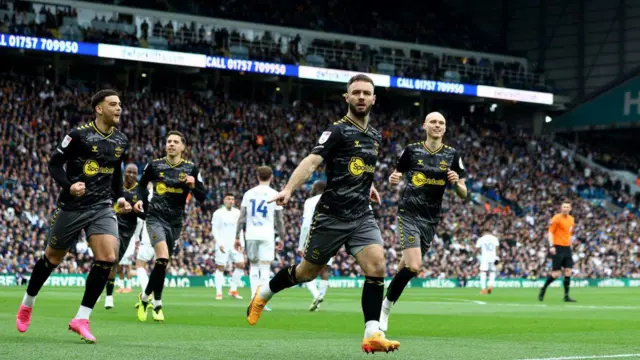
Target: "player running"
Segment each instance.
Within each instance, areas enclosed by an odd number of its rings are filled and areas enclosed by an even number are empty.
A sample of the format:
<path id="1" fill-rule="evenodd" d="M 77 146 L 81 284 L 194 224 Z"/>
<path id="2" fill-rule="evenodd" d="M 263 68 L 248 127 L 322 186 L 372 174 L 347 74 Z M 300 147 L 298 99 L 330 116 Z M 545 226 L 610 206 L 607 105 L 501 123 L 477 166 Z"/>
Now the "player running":
<path id="1" fill-rule="evenodd" d="M 380 319 L 380 329 L 387 331 L 389 315 L 393 306 L 410 280 L 421 271 L 423 256 L 429 249 L 441 217 L 441 205 L 447 182 L 454 186 L 456 194 L 463 199 L 467 197 L 467 189 L 464 181 L 465 171 L 459 152 L 455 149 L 443 144 L 443 137 L 446 131 L 446 121 L 443 115 L 437 112 L 432 112 L 426 116 L 423 126 L 426 133 L 426 140 L 408 145 L 404 150 L 393 173 L 389 179 L 391 185 L 398 185 L 404 176 L 407 181 L 398 207 L 397 222 L 398 233 L 403 255 L 398 266 L 398 271 L 389 285 L 382 307 Z"/>
<path id="2" fill-rule="evenodd" d="M 311 153 L 297 166 L 285 188 L 272 199 L 281 205 L 286 204 L 295 190 L 303 184 L 322 162 L 326 161 L 327 187 L 316 207 L 303 260 L 300 264 L 283 267 L 268 284 L 259 287 L 247 310 L 247 321 L 252 325 L 257 323 L 265 306 L 274 294 L 298 284 L 314 280 L 343 245 L 356 258 L 366 277 L 363 288 L 362 299 L 365 327 L 362 350 L 366 352 L 393 351 L 399 348 L 400 342 L 388 340 L 379 328 L 379 318 L 384 289 L 385 261 L 382 236 L 370 205 L 371 200 L 380 204 L 380 197 L 373 185 L 374 175 L 381 135 L 369 125 L 369 113 L 376 100 L 373 80 L 365 75 L 356 75 L 349 80 L 344 98 L 348 106 L 348 114 L 323 132 Z"/>
<path id="3" fill-rule="evenodd" d="M 122 109 L 118 93 L 112 90 L 101 90 L 92 97 L 91 105 L 96 115 L 95 120 L 68 133 L 52 155 L 49 164 L 49 170 L 53 179 L 61 188 L 57 209 L 52 214 L 45 253 L 35 264 L 26 292 L 16 317 L 16 325 L 19 332 L 26 332 L 29 326 L 35 299 L 47 279 L 77 241 L 81 230 L 85 230 L 90 245 L 94 255 L 94 263 L 87 277 L 84 295 L 79 309 L 74 319 L 69 324 L 69 330 L 79 334 L 83 340 L 89 343 L 96 343 L 96 338 L 90 331 L 89 320 L 92 310 L 104 288 L 117 256 L 118 236 L 118 227 L 112 199 L 116 198 L 117 207 L 125 212 L 131 211 L 131 205 L 125 200 L 122 190 L 122 159 L 125 159 L 128 141 L 124 134 L 115 128 L 119 123 Z"/>
<path id="4" fill-rule="evenodd" d="M 142 212 L 143 208 L 147 208 L 146 217 L 146 227 L 155 251 L 156 259 L 146 289 L 139 296 L 139 301 L 137 305 L 137 319 L 142 322 L 147 321 L 147 309 L 149 302 L 149 296 L 153 293 L 154 301 L 152 314 L 154 321 L 164 322 L 164 315 L 162 309 L 162 295 L 169 258 L 175 251 L 183 225 L 187 197 L 191 192 L 199 203 L 204 203 L 206 192 L 200 172 L 195 164 L 186 160 L 182 156 L 185 150 L 186 142 L 184 137 L 179 131 L 168 131 L 166 145 L 166 156 L 148 163 L 139 184 L 139 200 L 134 207 L 137 211 Z M 150 181 L 154 184 L 154 195 L 146 207 L 143 203 L 147 198 L 147 186 Z"/>
<path id="5" fill-rule="evenodd" d="M 301 258 L 304 257 L 304 253 L 308 240 L 313 216 L 317 204 L 326 187 L 326 182 L 322 181 L 316 181 L 312 186 L 311 197 L 304 202 L 303 221 L 300 232 L 300 236 L 298 252 Z M 328 279 L 330 267 L 333 263 L 333 258 L 331 258 L 324 269 L 320 273 L 321 279 L 319 283 L 319 289 L 315 283 L 315 279 L 306 283 L 307 288 L 311 293 L 313 297 L 313 301 L 309 308 L 309 311 L 317 311 L 324 299 L 328 286 Z"/>
<path id="6" fill-rule="evenodd" d="M 131 239 L 140 232 L 138 215 L 144 216 L 142 213 L 138 214 L 134 212 L 124 212 L 116 206 L 115 211 L 117 216 L 118 224 L 119 245 L 118 260 L 126 263 L 125 255 L 132 255 L 130 248 Z M 136 164 L 128 164 L 125 169 L 123 188 L 124 199 L 129 203 L 131 207 L 138 201 L 137 179 L 138 171 Z M 106 286 L 105 309 L 110 309 L 114 307 L 113 291 L 114 291 L 116 275 L 118 271 L 118 266 L 113 266 Z"/>
<path id="7" fill-rule="evenodd" d="M 146 221 L 143 221 L 142 228 L 140 236 L 140 240 L 137 247 L 135 267 L 137 279 L 142 292 L 144 292 L 148 284 L 149 278 L 147 271 L 148 263 L 154 259 L 155 253 L 153 246 L 151 245 L 151 241 L 146 225 Z M 148 195 L 146 205 L 150 202 L 153 196 L 153 184 L 149 183 L 147 186 Z M 147 305 L 151 308 L 152 304 Z M 136 309 L 138 305 L 136 302 Z"/>
<path id="8" fill-rule="evenodd" d="M 561 212 L 553 216 L 548 232 L 548 239 L 550 247 L 549 253 L 552 255 L 552 270 L 548 276 L 544 285 L 540 290 L 538 297 L 539 301 L 543 301 L 548 286 L 564 272 L 563 286 L 564 284 L 564 302 L 575 302 L 577 301 L 569 296 L 570 283 L 573 264 L 571 245 L 571 238 L 573 234 L 575 223 L 574 217 L 570 215 L 572 208 L 570 201 L 563 201 L 561 205 Z"/>
<path id="9" fill-rule="evenodd" d="M 496 272 L 496 262 L 498 258 L 496 253 L 499 247 L 499 239 L 488 230 L 485 230 L 480 238 L 479 237 L 476 243 L 476 248 L 481 249 L 480 262 L 480 276 L 481 294 L 491 294 L 495 284 Z M 487 271 L 489 279 L 487 284 Z"/>
<path id="10" fill-rule="evenodd" d="M 275 250 L 281 250 L 285 239 L 284 224 L 282 206 L 267 202 L 276 195 L 277 191 L 271 188 L 272 172 L 271 168 L 262 165 L 256 169 L 259 185 L 249 190 L 244 194 L 241 205 L 241 213 L 236 230 L 236 247 L 240 247 L 240 232 L 245 229 L 245 239 L 247 255 L 250 265 L 250 284 L 253 297 L 259 285 L 269 281 L 271 264 L 275 258 Z M 277 248 L 275 242 L 275 235 L 274 228 L 279 238 Z"/>
<path id="11" fill-rule="evenodd" d="M 228 295 L 238 299 L 242 299 L 237 290 L 241 284 L 244 271 L 244 257 L 241 244 L 236 247 L 235 240 L 235 234 L 239 217 L 240 217 L 240 210 L 234 207 L 235 201 L 235 196 L 229 193 L 224 196 L 224 206 L 214 212 L 211 223 L 212 227 L 211 233 L 215 241 L 215 258 L 216 270 L 215 274 L 216 300 L 222 300 L 223 296 L 222 290 L 224 279 L 223 275 L 225 268 L 230 261 L 234 267 L 230 289 Z"/>

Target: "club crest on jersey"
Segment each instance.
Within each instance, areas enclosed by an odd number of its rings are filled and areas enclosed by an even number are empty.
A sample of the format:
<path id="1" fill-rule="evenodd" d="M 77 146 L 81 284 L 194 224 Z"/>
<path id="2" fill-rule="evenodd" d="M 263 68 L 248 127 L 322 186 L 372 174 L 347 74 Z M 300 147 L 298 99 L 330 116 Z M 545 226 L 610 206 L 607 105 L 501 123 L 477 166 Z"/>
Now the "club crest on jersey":
<path id="1" fill-rule="evenodd" d="M 182 182 L 186 180 L 187 176 L 187 174 L 183 172 L 180 172 L 178 176 L 178 180 Z"/>
<path id="2" fill-rule="evenodd" d="M 318 141 L 319 144 L 324 144 L 329 138 L 331 134 L 331 131 L 324 131 Z"/>
<path id="3" fill-rule="evenodd" d="M 94 145 L 93 147 L 92 145 L 92 152 L 96 152 L 97 154 L 98 150 L 98 146 Z"/>
<path id="4" fill-rule="evenodd" d="M 423 165 L 423 160 L 422 159 L 418 159 L 417 164 L 418 165 Z"/>
<path id="5" fill-rule="evenodd" d="M 159 172 L 159 175 L 158 176 L 162 178 L 166 177 L 164 176 L 164 172 Z"/>
<path id="6" fill-rule="evenodd" d="M 375 172 L 375 167 L 370 165 L 366 165 L 363 159 L 358 157 L 353 157 L 350 161 L 348 165 L 348 169 L 351 175 L 356 176 L 360 176 L 366 172 L 372 173 Z"/>
<path id="7" fill-rule="evenodd" d="M 117 146 L 114 150 L 114 156 L 119 158 L 122 154 L 123 150 L 121 147 Z"/>
<path id="8" fill-rule="evenodd" d="M 360 143 L 361 142 L 357 140 L 355 141 L 354 142 L 354 147 L 359 147 L 357 148 L 361 147 Z"/>
<path id="9" fill-rule="evenodd" d="M 449 165 L 448 164 L 445 160 L 442 160 L 439 164 L 439 166 L 440 170 L 445 171 L 447 170 Z"/>
<path id="10" fill-rule="evenodd" d="M 132 199 L 132 200 L 135 204 L 138 200 L 137 195 L 134 195 Z"/>

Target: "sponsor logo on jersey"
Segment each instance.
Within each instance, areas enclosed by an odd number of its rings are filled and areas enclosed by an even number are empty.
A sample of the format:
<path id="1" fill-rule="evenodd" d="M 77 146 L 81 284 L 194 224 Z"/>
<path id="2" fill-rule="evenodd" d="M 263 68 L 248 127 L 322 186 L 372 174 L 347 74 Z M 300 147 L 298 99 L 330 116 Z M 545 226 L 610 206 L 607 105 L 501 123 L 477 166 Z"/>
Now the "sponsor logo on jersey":
<path id="1" fill-rule="evenodd" d="M 356 176 L 360 176 L 366 172 L 371 173 L 375 173 L 375 166 L 366 165 L 363 159 L 358 157 L 353 157 L 350 161 L 348 165 L 348 169 L 351 175 Z"/>
<path id="2" fill-rule="evenodd" d="M 444 160 L 442 160 L 439 164 L 439 166 L 440 170 L 445 171 L 447 170 L 449 166 L 447 162 Z"/>
<path id="3" fill-rule="evenodd" d="M 98 174 L 113 174 L 114 170 L 115 169 L 111 168 L 100 167 L 97 161 L 93 160 L 87 160 L 84 165 L 83 167 L 83 171 L 85 175 L 90 177 L 94 176 Z"/>
<path id="4" fill-rule="evenodd" d="M 116 147 L 114 150 L 114 156 L 119 158 L 122 154 L 123 150 L 121 147 L 117 146 Z"/>
<path id="5" fill-rule="evenodd" d="M 157 182 L 155 187 L 155 191 L 158 195 L 162 195 L 166 193 L 170 193 L 181 194 L 185 191 L 184 190 L 180 188 L 175 188 L 167 186 L 165 183 L 161 182 Z"/>
<path id="6" fill-rule="evenodd" d="M 97 154 L 98 150 L 98 146 L 94 145 L 92 147 L 92 152 L 96 152 Z"/>
<path id="7" fill-rule="evenodd" d="M 442 186 L 446 185 L 446 183 L 444 179 L 438 179 L 428 178 L 421 172 L 417 172 L 415 173 L 414 173 L 411 179 L 411 183 L 416 187 L 421 187 L 427 185 L 433 185 Z"/>
<path id="8" fill-rule="evenodd" d="M 183 172 L 180 172 L 178 176 L 178 180 L 181 182 L 185 181 L 187 177 L 187 174 Z"/>

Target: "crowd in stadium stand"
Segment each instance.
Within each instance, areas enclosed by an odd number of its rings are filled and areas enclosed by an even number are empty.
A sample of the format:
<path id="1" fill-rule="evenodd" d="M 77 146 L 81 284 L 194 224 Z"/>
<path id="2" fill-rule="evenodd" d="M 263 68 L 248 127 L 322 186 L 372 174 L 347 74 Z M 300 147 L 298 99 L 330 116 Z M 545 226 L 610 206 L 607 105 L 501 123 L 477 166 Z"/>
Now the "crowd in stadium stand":
<path id="1" fill-rule="evenodd" d="M 279 36 L 266 32 L 249 39 L 237 29 L 227 29 L 219 26 L 207 27 L 193 23 L 174 24 L 167 19 L 157 19 L 151 24 L 145 20 L 138 29 L 129 16 L 114 15 L 108 18 L 96 16 L 91 23 L 79 25 L 77 21 L 66 21 L 77 18 L 77 11 L 73 9 L 57 9 L 55 13 L 49 8 L 41 7 L 37 15 L 30 3 L 21 3 L 12 12 L 0 13 L 0 32 L 15 34 L 132 46 L 154 47 L 155 42 L 151 38 L 160 39 L 161 49 L 224 56 L 231 56 L 230 50 L 235 46 L 246 48 L 250 59 L 290 64 L 305 64 L 363 72 L 375 72 L 386 73 L 379 63 L 391 65 L 391 75 L 414 78 L 511 87 L 546 91 L 550 88 L 543 78 L 518 62 L 508 63 L 459 56 L 446 56 L 416 51 L 409 53 L 402 49 L 383 48 L 375 49 L 365 45 L 348 42 L 307 39 L 306 53 L 302 53 L 299 36 Z M 447 46 L 460 49 L 489 50 L 487 41 L 476 33 L 473 37 L 465 22 L 452 22 L 442 6 L 430 6 L 429 17 L 434 17 L 429 21 L 406 21 L 402 27 L 392 26 L 393 22 L 385 21 L 388 10 L 374 12 L 379 17 L 356 17 L 364 22 L 372 21 L 375 26 L 355 26 L 351 14 L 358 9 L 356 4 L 347 3 L 347 7 L 355 5 L 357 9 L 347 9 L 341 3 L 339 12 L 337 2 L 298 5 L 292 3 L 276 6 L 268 5 L 269 11 L 258 11 L 254 9 L 267 6 L 266 2 L 257 0 L 255 4 L 234 1 L 215 10 L 224 17 L 266 23 L 286 13 L 285 8 L 297 9 L 283 18 L 288 26 L 297 26 L 303 24 L 328 31 L 382 37 L 415 43 Z M 309 56 L 321 55 L 323 64 L 315 64 Z M 375 29 L 371 34 L 358 33 L 359 29 Z M 195 13 L 202 15 L 211 6 L 204 6 Z M 318 16 L 324 14 L 323 19 L 309 20 L 306 16 Z M 252 6 L 252 11 L 243 11 L 248 6 Z M 418 15 L 409 13 L 402 17 Z M 349 21 L 343 20 L 344 16 L 348 16 Z M 437 31 L 446 27 L 448 31 Z M 347 30 L 345 24 L 351 24 Z"/>
<path id="2" fill-rule="evenodd" d="M 491 228 L 501 240 L 499 276 L 511 278 L 533 278 L 545 275 L 549 264 L 546 235 L 549 220 L 564 197 L 572 200 L 576 221 L 574 251 L 576 259 L 575 277 L 640 277 L 638 218 L 626 210 L 610 212 L 578 196 L 579 191 L 607 191 L 611 180 L 593 170 L 585 170 L 569 152 L 556 149 L 548 142 L 514 130 L 482 113 L 449 116 L 445 143 L 460 150 L 467 170 L 471 199 L 465 202 L 446 192 L 443 219 L 432 247 L 426 255 L 421 277 L 474 277 L 478 270 L 476 238 L 483 227 Z M 266 103 L 227 102 L 201 93 L 123 93 L 123 119 L 120 127 L 128 136 L 132 147 L 129 160 L 142 168 L 149 159 L 163 157 L 164 137 L 169 130 L 175 129 L 186 133 L 189 157 L 202 168 L 210 192 L 203 207 L 190 203 L 178 253 L 171 261 L 169 273 L 177 275 L 210 275 L 214 271 L 213 256 L 214 246 L 209 235 L 212 212 L 221 205 L 224 193 L 233 192 L 239 200 L 244 192 L 257 184 L 254 168 L 262 163 L 274 168 L 274 188 L 280 189 L 298 162 L 310 151 L 317 137 L 330 123 L 344 114 L 344 104 L 316 108 L 300 105 L 287 108 Z M 54 87 L 41 80 L 3 75 L 0 79 L 0 239 L 1 273 L 29 273 L 36 259 L 43 255 L 50 213 L 55 207 L 58 191 L 47 170 L 47 162 L 54 147 L 71 128 L 89 121 L 94 117 L 87 105 L 91 94 L 87 89 Z M 387 250 L 387 275 L 394 275 L 400 250 L 395 233 L 395 216 L 399 192 L 388 185 L 387 180 L 404 145 L 425 137 L 420 128 L 423 119 L 395 114 L 381 114 L 374 111 L 371 123 L 382 131 L 383 139 L 375 182 L 384 202 L 375 208 Z M 308 196 L 308 187 L 296 192 L 286 211 L 287 236 L 284 249 L 278 252 L 272 268 L 276 271 L 287 263 L 300 261 L 296 252 L 303 202 Z M 90 250 L 82 238 L 57 271 L 64 273 L 86 273 L 91 263 Z M 359 266 L 341 249 L 333 266 L 332 275 L 357 276 Z M 321 170 L 311 180 L 324 178 Z"/>

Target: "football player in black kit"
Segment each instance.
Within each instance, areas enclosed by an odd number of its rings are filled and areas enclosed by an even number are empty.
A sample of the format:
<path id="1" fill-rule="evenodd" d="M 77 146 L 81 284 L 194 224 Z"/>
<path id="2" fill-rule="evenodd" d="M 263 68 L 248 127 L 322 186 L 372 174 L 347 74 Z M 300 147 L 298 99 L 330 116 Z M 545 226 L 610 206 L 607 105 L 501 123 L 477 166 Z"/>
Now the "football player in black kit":
<path id="1" fill-rule="evenodd" d="M 146 212 L 146 228 L 154 248 L 156 259 L 145 291 L 139 295 L 139 300 L 136 306 L 138 320 L 143 322 L 147 320 L 147 309 L 150 301 L 149 297 L 153 292 L 154 306 L 152 313 L 154 321 L 163 322 L 164 318 L 162 307 L 162 295 L 169 258 L 174 252 L 177 245 L 182 228 L 185 214 L 185 205 L 190 191 L 199 203 L 204 203 L 206 192 L 202 177 L 196 165 L 182 157 L 186 144 L 184 136 L 179 131 L 168 131 L 166 145 L 166 156 L 152 161 L 147 164 L 139 184 L 138 202 L 134 205 L 134 209 L 139 212 Z M 147 186 L 149 182 L 153 182 L 153 197 L 149 203 L 145 204 L 148 200 Z"/>
<path id="2" fill-rule="evenodd" d="M 96 338 L 92 335 L 89 325 L 89 318 L 92 310 L 104 288 L 111 270 L 117 258 L 118 236 L 118 226 L 114 209 L 114 199 L 123 212 L 131 212 L 131 205 L 126 202 L 123 196 L 122 160 L 126 158 L 128 143 L 127 137 L 115 127 L 120 123 L 121 103 L 117 92 L 110 90 L 101 90 L 92 97 L 91 105 L 96 115 L 95 120 L 86 125 L 71 130 L 52 154 L 49 164 L 49 170 L 52 177 L 61 189 L 57 208 L 52 214 L 48 236 L 48 243 L 43 257 L 36 262 L 24 297 L 16 318 L 17 331 L 26 332 L 29 326 L 35 298 L 51 273 L 61 262 L 69 250 L 78 240 L 80 232 L 84 229 L 94 255 L 94 263 L 87 277 L 85 291 L 78 313 L 69 324 L 69 330 L 78 333 L 84 341 L 95 344 Z"/>
<path id="3" fill-rule="evenodd" d="M 389 179 L 391 185 L 396 186 L 404 176 L 406 183 L 398 208 L 397 221 L 397 229 L 403 255 L 398 267 L 398 271 L 390 283 L 384 300 L 380 317 L 380 327 L 385 332 L 388 327 L 388 320 L 392 305 L 396 302 L 409 281 L 419 273 L 422 267 L 423 255 L 428 251 L 440 221 L 442 201 L 447 182 L 453 186 L 457 195 L 463 199 L 468 195 L 464 179 L 465 172 L 460 153 L 455 149 L 443 144 L 442 140 L 446 130 L 446 121 L 443 115 L 437 112 L 427 114 L 423 127 L 426 132 L 426 140 L 408 145 L 404 150 L 393 173 Z"/>
<path id="4" fill-rule="evenodd" d="M 144 213 L 139 213 L 128 211 L 121 209 L 117 205 L 114 209 L 116 213 L 118 221 L 119 247 L 117 262 L 122 260 L 129 246 L 130 242 L 138 229 L 138 237 L 142 227 L 138 225 L 138 218 L 144 218 Z M 137 179 L 138 173 L 138 167 L 134 164 L 128 164 L 125 169 L 123 188 L 123 196 L 132 208 L 138 199 Z M 106 287 L 105 309 L 110 309 L 114 307 L 113 295 L 118 267 L 123 265 L 117 265 L 112 268 Z"/>
<path id="5" fill-rule="evenodd" d="M 348 106 L 347 115 L 324 131 L 311 153 L 298 165 L 284 189 L 272 200 L 281 205 L 286 204 L 295 190 L 302 185 L 322 162 L 326 161 L 327 186 L 316 207 L 303 259 L 300 264 L 285 267 L 267 284 L 258 288 L 247 310 L 247 321 L 253 326 L 259 319 L 264 307 L 273 295 L 297 284 L 314 280 L 325 267 L 330 258 L 344 245 L 348 252 L 356 258 L 366 277 L 361 300 L 365 324 L 365 332 L 361 349 L 366 352 L 395 351 L 400 347 L 400 342 L 388 340 L 379 328 L 379 319 L 384 291 L 385 259 L 381 233 L 370 205 L 371 201 L 380 203 L 380 197 L 373 185 L 374 174 L 381 140 L 380 134 L 369 125 L 369 113 L 376 100 L 373 80 L 365 75 L 356 75 L 349 80 L 344 98 Z"/>

